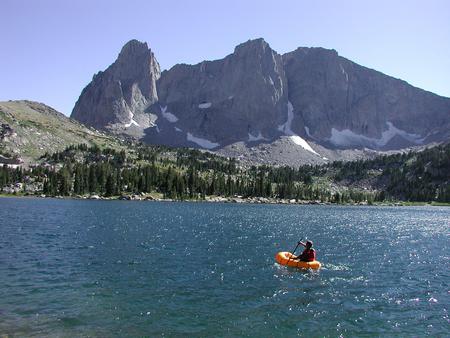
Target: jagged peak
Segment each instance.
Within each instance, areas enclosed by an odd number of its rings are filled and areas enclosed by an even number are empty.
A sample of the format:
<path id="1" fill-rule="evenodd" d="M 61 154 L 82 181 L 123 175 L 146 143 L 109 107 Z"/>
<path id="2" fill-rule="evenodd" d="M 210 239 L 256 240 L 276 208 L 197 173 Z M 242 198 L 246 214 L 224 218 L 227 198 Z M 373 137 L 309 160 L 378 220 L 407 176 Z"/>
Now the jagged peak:
<path id="1" fill-rule="evenodd" d="M 133 39 L 129 41 L 122 47 L 118 57 L 119 59 L 124 58 L 135 55 L 147 54 L 147 53 L 151 52 L 146 42 L 142 42 L 135 39 Z"/>
<path id="2" fill-rule="evenodd" d="M 311 54 L 330 55 L 339 56 L 338 52 L 337 51 L 333 49 L 329 49 L 321 47 L 299 47 L 292 52 L 288 52 L 284 55 L 295 54 L 305 54 L 303 55 Z"/>
<path id="3" fill-rule="evenodd" d="M 135 39 L 132 39 L 123 46 L 116 60 L 108 69 L 112 69 L 115 75 L 122 79 L 127 78 L 128 79 L 141 76 L 143 72 L 147 72 L 149 66 L 159 77 L 160 69 L 159 64 L 156 58 L 146 42 L 142 42 Z M 97 74 L 94 79 L 99 76 Z"/>
<path id="4" fill-rule="evenodd" d="M 247 41 L 236 46 L 234 52 L 234 53 L 238 54 L 240 53 L 244 53 L 251 50 L 258 50 L 262 49 L 263 50 L 268 49 L 266 48 L 271 49 L 270 45 L 262 38 L 259 38 L 255 39 L 250 39 Z"/>

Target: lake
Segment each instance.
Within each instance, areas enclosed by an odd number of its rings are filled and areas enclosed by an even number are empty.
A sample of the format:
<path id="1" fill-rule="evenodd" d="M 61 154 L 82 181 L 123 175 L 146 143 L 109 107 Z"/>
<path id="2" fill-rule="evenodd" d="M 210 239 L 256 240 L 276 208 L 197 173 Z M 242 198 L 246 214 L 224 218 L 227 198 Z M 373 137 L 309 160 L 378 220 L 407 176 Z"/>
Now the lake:
<path id="1" fill-rule="evenodd" d="M 274 205 L 64 200 L 52 199 L 0 198 L 0 334 L 20 336 L 166 336 L 223 337 L 250 336 L 254 337 L 291 336 L 449 336 L 450 329 L 450 207 L 376 207 Z M 279 251 L 292 251 L 300 238 L 313 240 L 318 259 L 324 265 L 320 271 L 302 271 L 277 265 L 273 257 Z"/>

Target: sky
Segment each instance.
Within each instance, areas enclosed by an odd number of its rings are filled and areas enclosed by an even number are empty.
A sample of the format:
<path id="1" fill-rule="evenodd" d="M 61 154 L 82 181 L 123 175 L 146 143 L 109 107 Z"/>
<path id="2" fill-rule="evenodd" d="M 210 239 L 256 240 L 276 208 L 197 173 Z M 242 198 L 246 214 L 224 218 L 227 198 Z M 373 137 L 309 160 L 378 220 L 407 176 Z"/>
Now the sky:
<path id="1" fill-rule="evenodd" d="M 450 98 L 450 0 L 392 0 L 388 1 L 334 0 L 229 0 L 225 1 L 203 0 L 124 1 L 104 0 L 0 0 L 0 100 L 25 99 L 43 102 L 69 116 L 82 90 L 91 80 L 93 75 L 113 63 L 123 45 L 132 38 L 147 42 L 164 70 L 178 63 L 194 64 L 206 60 L 219 59 L 233 52 L 235 46 L 250 39 L 263 37 L 277 53 L 289 52 L 301 46 L 330 48 L 354 62 L 406 81 L 416 86 Z"/>

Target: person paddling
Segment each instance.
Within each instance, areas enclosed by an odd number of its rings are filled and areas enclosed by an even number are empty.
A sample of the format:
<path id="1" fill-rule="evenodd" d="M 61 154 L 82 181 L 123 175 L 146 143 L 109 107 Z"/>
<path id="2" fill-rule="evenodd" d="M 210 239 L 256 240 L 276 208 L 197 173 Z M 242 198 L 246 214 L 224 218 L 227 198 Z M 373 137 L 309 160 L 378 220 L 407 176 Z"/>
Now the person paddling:
<path id="1" fill-rule="evenodd" d="M 305 247 L 305 248 L 301 255 L 300 255 L 293 259 L 302 261 L 307 262 L 311 262 L 316 260 L 316 255 L 315 251 L 312 247 L 313 245 L 312 241 L 307 240 L 306 243 L 301 242 L 301 241 L 297 243 L 299 244 Z"/>

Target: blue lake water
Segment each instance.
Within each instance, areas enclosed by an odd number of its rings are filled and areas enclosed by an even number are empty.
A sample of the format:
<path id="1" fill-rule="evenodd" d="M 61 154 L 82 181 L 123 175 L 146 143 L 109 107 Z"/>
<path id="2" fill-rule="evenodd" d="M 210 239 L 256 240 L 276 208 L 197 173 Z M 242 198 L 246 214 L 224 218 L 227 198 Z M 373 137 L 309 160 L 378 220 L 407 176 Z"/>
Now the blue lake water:
<path id="1" fill-rule="evenodd" d="M 213 336 L 217 337 L 250 336 L 257 337 L 280 336 L 449 336 L 450 326 L 450 208 L 428 207 L 362 207 L 140 202 L 1 198 L 0 206 L 0 335 L 31 336 Z M 318 271 L 302 271 L 277 265 L 273 259 L 277 252 L 292 250 L 299 238 L 313 239 L 322 268 Z"/>

